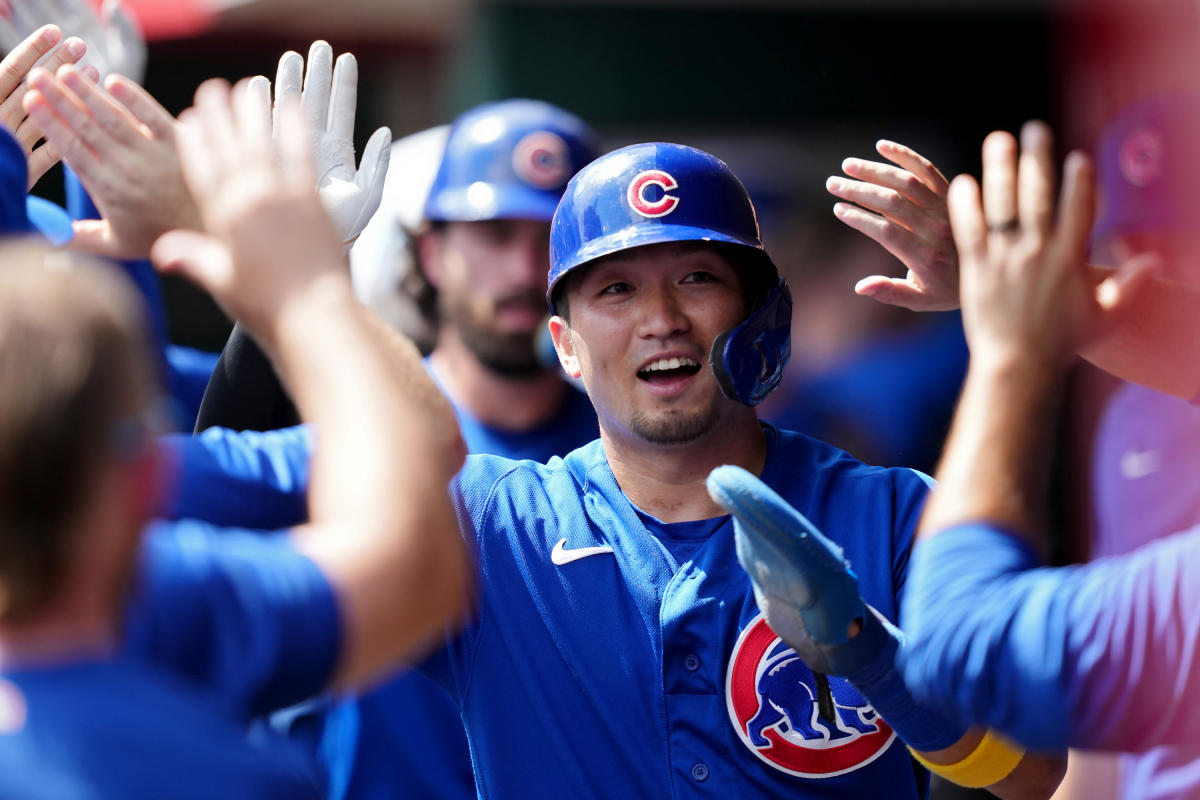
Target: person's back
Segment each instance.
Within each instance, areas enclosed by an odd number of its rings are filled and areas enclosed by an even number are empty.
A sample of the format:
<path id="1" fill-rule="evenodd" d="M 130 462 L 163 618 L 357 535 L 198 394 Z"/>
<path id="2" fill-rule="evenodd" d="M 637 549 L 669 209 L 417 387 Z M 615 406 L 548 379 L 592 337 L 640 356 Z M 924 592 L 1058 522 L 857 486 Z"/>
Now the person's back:
<path id="1" fill-rule="evenodd" d="M 284 742 L 274 739 L 250 745 L 243 730 L 216 711 L 205 693 L 168 673 L 127 658 L 86 658 L 50 666 L 13 667 L 0 671 L 0 796 L 10 800 L 47 800 L 96 798 L 169 797 L 181 800 L 221 797 L 286 798 L 319 797 L 318 786 L 304 761 Z"/>

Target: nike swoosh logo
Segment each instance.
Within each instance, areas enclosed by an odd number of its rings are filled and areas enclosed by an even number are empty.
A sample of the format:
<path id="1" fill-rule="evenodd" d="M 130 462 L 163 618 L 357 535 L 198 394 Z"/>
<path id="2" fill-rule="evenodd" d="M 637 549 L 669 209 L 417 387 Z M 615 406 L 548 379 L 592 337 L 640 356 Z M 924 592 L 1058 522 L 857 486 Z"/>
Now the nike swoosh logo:
<path id="1" fill-rule="evenodd" d="M 569 550 L 564 547 L 567 539 L 563 538 L 556 543 L 551 554 L 551 560 L 553 564 L 561 566 L 586 557 L 605 553 L 610 554 L 614 552 L 611 546 L 597 546 L 577 548 Z"/>
<path id="2" fill-rule="evenodd" d="M 1126 479 L 1135 480 L 1152 474 L 1161 470 L 1161 455 L 1159 450 L 1138 451 L 1132 450 L 1126 450 L 1121 456 L 1119 465 L 1121 473 Z"/>

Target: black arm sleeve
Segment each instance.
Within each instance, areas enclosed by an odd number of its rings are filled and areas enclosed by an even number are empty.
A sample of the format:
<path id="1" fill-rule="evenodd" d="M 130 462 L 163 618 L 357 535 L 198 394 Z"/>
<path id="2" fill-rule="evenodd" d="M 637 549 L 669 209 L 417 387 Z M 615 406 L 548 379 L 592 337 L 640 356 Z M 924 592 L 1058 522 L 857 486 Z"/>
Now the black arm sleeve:
<path id="1" fill-rule="evenodd" d="M 299 424 L 299 417 L 290 398 L 284 389 L 270 361 L 239 322 L 234 327 L 208 383 L 197 418 L 195 433 L 216 426 L 224 427 L 236 430 L 271 430 Z"/>

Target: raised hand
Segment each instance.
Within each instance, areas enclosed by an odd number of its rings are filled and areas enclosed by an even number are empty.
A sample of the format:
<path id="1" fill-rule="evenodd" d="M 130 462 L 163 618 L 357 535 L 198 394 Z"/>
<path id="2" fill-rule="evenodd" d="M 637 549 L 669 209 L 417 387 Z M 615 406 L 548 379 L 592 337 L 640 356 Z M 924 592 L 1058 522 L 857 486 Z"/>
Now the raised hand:
<path id="1" fill-rule="evenodd" d="M 1108 330 L 1153 270 L 1153 258 L 1134 259 L 1097 285 L 1091 277 L 1085 261 L 1095 202 L 1094 166 L 1086 155 L 1075 151 L 1066 159 L 1063 188 L 1055 221 L 1055 174 L 1051 132 L 1045 124 L 1031 121 L 1022 129 L 1019 159 L 1016 139 L 1007 132 L 992 132 L 983 143 L 983 190 L 969 175 L 956 177 L 949 191 L 949 213 L 960 262 L 964 327 L 974 360 L 998 360 L 1002 363 L 1042 363 L 1056 371 L 1069 354 Z"/>
<path id="2" fill-rule="evenodd" d="M 170 229 L 199 227 L 199 215 L 184 182 L 175 137 L 176 122 L 165 109 L 134 81 L 121 76 L 110 76 L 102 89 L 86 79 L 82 70 L 67 65 L 55 75 L 38 68 L 31 75 L 24 106 L 47 140 L 77 173 L 104 219 L 76 221 L 73 248 L 117 258 L 146 258 L 155 239 Z"/>
<path id="3" fill-rule="evenodd" d="M 27 158 L 30 189 L 60 158 L 59 151 L 49 142 L 36 146 L 43 137 L 43 131 L 29 116 L 23 104 L 28 88 L 26 77 L 39 61 L 45 57 L 44 67 L 51 69 L 78 62 L 88 50 L 83 40 L 73 36 L 60 43 L 63 34 L 56 25 L 41 25 L 22 40 L 0 8 L 0 42 L 8 53 L 0 64 L 0 123 L 11 132 L 20 144 Z M 82 76 L 93 82 L 97 80 L 98 74 L 94 67 L 86 67 L 81 70 Z"/>
<path id="4" fill-rule="evenodd" d="M 892 164 L 848 158 L 841 165 L 848 178 L 832 175 L 825 184 L 830 193 L 847 202 L 835 204 L 834 213 L 841 221 L 876 241 L 901 261 L 908 270 L 904 279 L 878 275 L 868 276 L 857 283 L 855 291 L 878 301 L 919 311 L 949 310 L 958 307 L 958 261 L 950 231 L 946 201 L 949 184 L 940 171 L 928 160 L 908 147 L 881 139 L 876 146 L 878 152 Z"/>
<path id="5" fill-rule="evenodd" d="M 95 67 L 101 77 L 111 74 L 121 74 L 140 84 L 144 76 L 147 50 L 144 38 L 135 20 L 123 8 L 118 0 L 104 0 L 98 10 L 89 0 L 0 0 L 0 44 L 7 52 L 19 41 L 47 23 L 53 23 L 69 35 L 81 38 L 88 44 L 88 51 L 83 63 Z"/>
<path id="6" fill-rule="evenodd" d="M 353 54 L 343 53 L 334 64 L 331 46 L 318 40 L 310 48 L 306 72 L 301 83 L 304 60 L 298 53 L 288 52 L 280 59 L 275 84 L 275 112 L 273 116 L 276 137 L 282 136 L 283 121 L 278 112 L 281 103 L 299 102 L 312 137 L 318 191 L 339 232 L 343 246 L 348 250 L 380 205 L 390 153 L 391 135 L 389 128 L 380 128 L 372 134 L 364 150 L 360 168 L 356 169 L 353 139 L 357 100 L 358 66 Z"/>
<path id="7" fill-rule="evenodd" d="M 340 285 L 349 294 L 349 278 L 339 238 L 316 193 L 309 138 L 299 107 L 285 103 L 279 110 L 281 126 L 277 144 L 273 141 L 270 116 L 264 115 L 248 80 L 231 90 L 223 80 L 209 80 L 197 90 L 194 107 L 181 115 L 178 130 L 179 147 L 185 178 L 198 207 L 204 232 L 172 231 L 158 240 L 151 255 L 161 269 L 180 272 L 211 293 L 234 317 L 247 324 L 253 334 L 270 342 L 273 324 L 292 298 L 319 285 Z"/>

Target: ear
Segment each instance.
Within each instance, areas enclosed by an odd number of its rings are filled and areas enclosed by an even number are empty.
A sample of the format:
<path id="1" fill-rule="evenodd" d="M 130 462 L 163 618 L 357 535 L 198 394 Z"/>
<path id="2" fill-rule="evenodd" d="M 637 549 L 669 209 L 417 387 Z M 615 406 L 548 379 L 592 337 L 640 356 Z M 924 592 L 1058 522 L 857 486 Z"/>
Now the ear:
<path id="1" fill-rule="evenodd" d="M 159 515 L 165 503 L 167 494 L 175 492 L 175 480 L 178 467 L 177 454 L 166 452 L 159 440 L 151 440 L 138 455 L 126 464 L 128 477 L 127 488 L 127 507 L 135 510 L 139 517 L 143 518 L 147 521 Z"/>
<path id="2" fill-rule="evenodd" d="M 418 267 L 424 275 L 426 280 L 436 289 L 440 289 L 442 273 L 442 232 L 434 230 L 427 230 L 417 236 Z"/>
<path id="3" fill-rule="evenodd" d="M 572 378 L 577 379 L 582 375 L 571 331 L 569 325 L 562 317 L 555 315 L 548 322 L 550 334 L 561 366 L 565 373 Z"/>

